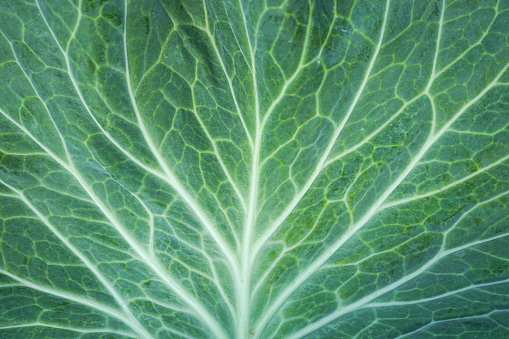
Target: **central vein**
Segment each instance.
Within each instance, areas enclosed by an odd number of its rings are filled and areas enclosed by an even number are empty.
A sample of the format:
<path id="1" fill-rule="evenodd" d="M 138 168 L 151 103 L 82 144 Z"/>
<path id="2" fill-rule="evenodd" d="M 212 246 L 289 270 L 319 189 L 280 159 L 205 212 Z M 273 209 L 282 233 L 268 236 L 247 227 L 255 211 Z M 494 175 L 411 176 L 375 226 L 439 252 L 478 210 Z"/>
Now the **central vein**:
<path id="1" fill-rule="evenodd" d="M 251 300 L 250 292 L 251 288 L 251 274 L 253 270 L 254 259 L 251 252 L 252 232 L 255 226 L 256 221 L 257 189 L 259 158 L 261 139 L 261 133 L 257 129 L 255 140 L 255 144 L 252 162 L 250 186 L 249 206 L 244 229 L 243 245 L 241 249 L 241 276 L 239 280 L 240 291 L 238 304 L 239 313 L 237 321 L 237 334 L 238 338 L 247 338 L 250 336 L 249 332 Z"/>
<path id="2" fill-rule="evenodd" d="M 252 163 L 250 177 L 248 207 L 245 223 L 242 246 L 239 250 L 241 254 L 240 265 L 241 274 L 238 280 L 239 291 L 238 296 L 236 333 L 238 338 L 248 338 L 256 334 L 250 332 L 251 302 L 251 280 L 255 259 L 253 255 L 251 247 L 253 232 L 256 222 L 256 216 L 258 189 L 259 160 L 260 156 L 262 128 L 260 118 L 260 110 L 259 106 L 256 75 L 255 56 L 255 49 L 251 43 L 246 21 L 244 19 L 244 24 L 251 57 L 251 70 L 255 111 L 256 130 L 255 131 L 254 144 L 252 148 Z M 245 18 L 242 6 L 241 7 L 243 18 Z"/>

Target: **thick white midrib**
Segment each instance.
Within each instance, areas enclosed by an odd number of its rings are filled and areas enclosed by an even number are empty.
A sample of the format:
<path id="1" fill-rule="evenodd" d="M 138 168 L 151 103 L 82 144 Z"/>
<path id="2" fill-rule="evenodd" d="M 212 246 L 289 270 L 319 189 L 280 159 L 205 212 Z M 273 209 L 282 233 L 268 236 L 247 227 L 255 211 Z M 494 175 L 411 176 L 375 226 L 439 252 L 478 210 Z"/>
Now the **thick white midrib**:
<path id="1" fill-rule="evenodd" d="M 301 190 L 284 211 L 274 222 L 265 233 L 256 243 L 254 247 L 253 256 L 256 256 L 261 248 L 283 222 L 290 214 L 306 193 L 321 172 L 326 161 L 336 141 L 350 117 L 357 104 L 368 81 L 382 44 L 387 20 L 390 0 L 386 0 L 386 5 L 383 23 L 378 44 L 374 52 L 363 80 L 345 117 L 331 139 L 324 153 L 320 159 L 317 166 L 308 180 Z"/>
<path id="2" fill-rule="evenodd" d="M 38 209 L 36 209 L 24 195 L 24 194 L 1 179 L 0 182 L 18 195 L 17 198 L 30 208 L 37 216 L 62 242 L 72 253 L 78 257 L 97 278 L 113 297 L 122 308 L 127 318 L 131 320 L 125 324 L 130 327 L 136 332 L 146 338 L 150 338 L 151 336 L 141 325 L 132 313 L 128 307 L 126 307 L 127 303 L 118 293 L 109 282 L 89 260 L 68 241 L 48 220 Z"/>
<path id="3" fill-rule="evenodd" d="M 343 315 L 367 307 L 367 303 L 386 293 L 391 291 L 418 276 L 429 268 L 441 259 L 452 253 L 474 246 L 502 238 L 509 235 L 504 234 L 479 241 L 478 241 L 446 251 L 440 251 L 428 262 L 417 270 L 401 279 L 363 298 L 356 302 L 351 304 L 308 326 L 293 334 L 289 339 L 295 339 L 300 338 L 310 333 Z"/>
<path id="4" fill-rule="evenodd" d="M 266 121 L 266 117 L 271 115 L 273 109 L 285 94 L 289 83 L 287 82 L 280 93 L 277 102 L 273 102 L 265 118 L 260 123 L 260 116 L 257 87 L 255 59 L 254 51 L 251 44 L 244 15 L 244 11 L 242 5 L 239 0 L 239 5 L 241 9 L 244 20 L 244 24 L 249 44 L 251 55 L 253 87 L 255 92 L 256 118 L 256 130 L 253 161 L 251 172 L 250 193 L 248 215 L 245 223 L 246 227 L 242 251 L 242 272 L 240 280 L 239 313 L 237 327 L 237 335 L 239 339 L 251 337 L 250 328 L 251 296 L 251 277 L 256 256 L 252 251 L 252 234 L 256 221 L 256 212 L 259 172 L 259 165 L 262 138 L 262 134 Z M 311 13 L 309 14 L 308 25 L 305 40 L 298 68 L 288 82 L 292 82 L 298 74 L 307 49 L 308 39 L 309 41 Z M 310 13 L 312 11 L 311 5 L 310 3 Z"/>
<path id="5" fill-rule="evenodd" d="M 408 198 L 402 199 L 384 204 L 380 208 L 380 210 L 399 205 L 404 204 L 416 200 L 431 196 L 442 192 L 450 188 L 458 185 L 492 168 L 509 159 L 509 155 L 508 155 L 493 163 L 481 169 L 450 184 L 442 187 L 438 189 L 424 194 L 413 196 Z"/>
<path id="6" fill-rule="evenodd" d="M 409 301 L 394 302 L 390 302 L 372 303 L 364 305 L 363 308 L 383 307 L 400 306 L 418 304 L 445 298 L 451 296 L 473 289 L 492 286 L 507 283 L 509 283 L 509 278 L 504 280 L 488 283 L 478 284 L 474 284 L 463 288 L 451 291 L 432 297 L 421 299 Z"/>
<path id="7" fill-rule="evenodd" d="M 224 332 L 214 319 L 203 306 L 199 303 L 184 289 L 175 281 L 167 275 L 163 268 L 159 267 L 158 262 L 156 265 L 156 258 L 145 252 L 139 245 L 124 229 L 121 225 L 90 188 L 80 175 L 77 170 L 64 162 L 54 154 L 35 138 L 30 132 L 20 125 L 4 112 L 0 109 L 0 113 L 19 128 L 33 140 L 40 147 L 59 164 L 71 174 L 90 197 L 96 205 L 110 222 L 115 229 L 130 246 L 140 258 L 161 280 L 165 284 L 179 295 L 189 306 L 195 310 L 197 316 L 201 318 L 205 323 L 210 325 L 212 329 L 220 339 L 224 336 Z"/>
<path id="8" fill-rule="evenodd" d="M 275 258 L 271 264 L 264 272 L 258 280 L 256 286 L 252 289 L 250 297 L 252 301 L 254 298 L 257 292 L 263 284 L 265 280 L 270 274 L 275 267 L 279 264 L 279 260 L 285 256 L 286 254 L 302 244 L 309 235 L 315 230 L 316 226 L 320 220 L 321 217 L 327 208 L 325 204 L 316 218 L 316 222 L 314 224 L 312 228 L 310 228 L 306 234 L 302 236 L 302 237 L 298 242 L 291 246 L 287 248 L 279 254 L 277 258 Z"/>
<path id="9" fill-rule="evenodd" d="M 249 204 L 245 227 L 241 258 L 242 265 L 241 270 L 241 275 L 238 279 L 239 289 L 240 290 L 238 303 L 239 313 L 237 321 L 237 335 L 238 339 L 249 338 L 249 333 L 251 301 L 250 295 L 251 285 L 252 264 L 254 260 L 251 251 L 251 239 L 256 217 L 257 193 L 259 156 L 261 145 L 261 132 L 257 125 L 255 140 L 255 145 L 251 172 Z"/>
<path id="10" fill-rule="evenodd" d="M 135 338 L 132 333 L 129 333 L 121 331 L 110 329 L 104 328 L 106 329 L 92 329 L 76 328 L 57 325 L 41 323 L 42 322 L 34 322 L 36 323 L 23 324 L 3 326 L 0 327 L 0 330 L 15 329 L 19 328 L 34 327 L 45 327 L 64 330 L 76 332 L 81 333 L 112 333 L 133 338 Z"/>
<path id="11" fill-rule="evenodd" d="M 253 260 L 251 253 L 251 241 L 256 215 L 258 183 L 258 175 L 259 157 L 261 145 L 261 136 L 259 100 L 257 86 L 255 54 L 250 38 L 243 6 L 241 0 L 237 0 L 242 14 L 243 22 L 250 52 L 251 66 L 251 73 L 253 85 L 255 108 L 255 119 L 256 123 L 255 136 L 255 141 L 250 140 L 253 152 L 251 173 L 250 177 L 249 200 L 248 210 L 245 223 L 242 251 L 241 253 L 242 271 L 236 281 L 238 285 L 237 290 L 237 304 L 238 311 L 236 327 L 236 333 L 239 339 L 246 339 L 250 337 L 249 333 L 250 329 L 251 298 L 250 298 L 252 266 Z"/>
<path id="12" fill-rule="evenodd" d="M 69 300 L 86 306 L 100 311 L 113 317 L 121 321 L 121 322 L 129 325 L 130 319 L 126 318 L 125 315 L 110 307 L 82 297 L 76 295 L 61 291 L 52 289 L 44 286 L 38 285 L 34 283 L 4 270 L 0 268 L 0 273 L 9 277 L 17 281 L 24 286 L 28 287 L 32 289 L 52 295 L 60 298 Z M 151 338 L 151 336 L 146 337 L 141 338 Z"/>
<path id="13" fill-rule="evenodd" d="M 460 109 L 442 129 L 434 135 L 430 136 L 416 156 L 398 178 L 380 197 L 373 205 L 366 215 L 361 218 L 358 223 L 347 232 L 330 248 L 326 251 L 295 279 L 289 285 L 278 297 L 268 310 L 264 313 L 257 327 L 261 331 L 270 318 L 291 294 L 306 280 L 315 272 L 349 239 L 377 213 L 385 200 L 400 184 L 412 170 L 429 149 L 448 129 L 469 107 L 481 98 L 492 88 L 496 85 L 499 79 L 509 66 L 509 63 L 501 71 L 495 79 L 482 91 L 473 99 Z"/>

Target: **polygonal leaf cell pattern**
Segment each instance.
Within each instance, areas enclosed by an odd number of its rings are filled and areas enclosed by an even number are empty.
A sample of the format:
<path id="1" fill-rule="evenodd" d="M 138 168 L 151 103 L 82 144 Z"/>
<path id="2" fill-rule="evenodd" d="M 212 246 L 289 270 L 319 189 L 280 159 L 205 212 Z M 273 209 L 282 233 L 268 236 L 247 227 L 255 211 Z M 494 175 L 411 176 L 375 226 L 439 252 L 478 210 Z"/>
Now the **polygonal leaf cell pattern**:
<path id="1" fill-rule="evenodd" d="M 509 338 L 509 0 L 6 0 L 0 4 L 0 338 Z"/>

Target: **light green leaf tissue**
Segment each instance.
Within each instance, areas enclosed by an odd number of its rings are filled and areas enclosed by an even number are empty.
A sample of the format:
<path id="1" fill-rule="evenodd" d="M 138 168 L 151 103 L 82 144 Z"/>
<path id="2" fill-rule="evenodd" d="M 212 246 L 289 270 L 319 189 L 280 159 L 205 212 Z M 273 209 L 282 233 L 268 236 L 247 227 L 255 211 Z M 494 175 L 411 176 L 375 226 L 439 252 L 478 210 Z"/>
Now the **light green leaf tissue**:
<path id="1" fill-rule="evenodd" d="M 0 0 L 0 338 L 230 338 L 241 339 L 292 338 L 509 338 L 509 0 Z"/>

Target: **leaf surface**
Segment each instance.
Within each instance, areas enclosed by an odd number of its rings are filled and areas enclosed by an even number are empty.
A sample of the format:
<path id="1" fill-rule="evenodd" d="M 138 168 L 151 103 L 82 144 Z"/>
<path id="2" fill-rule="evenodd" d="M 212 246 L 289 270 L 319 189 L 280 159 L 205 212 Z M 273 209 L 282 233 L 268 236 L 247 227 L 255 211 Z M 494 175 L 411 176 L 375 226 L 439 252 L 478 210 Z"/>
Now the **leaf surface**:
<path id="1" fill-rule="evenodd" d="M 497 338 L 509 336 L 509 7 L 508 1 L 390 0 L 325 1 L 171 0 L 13 0 L 0 3 L 0 336 L 7 338 L 425 338 L 439 336 Z"/>

